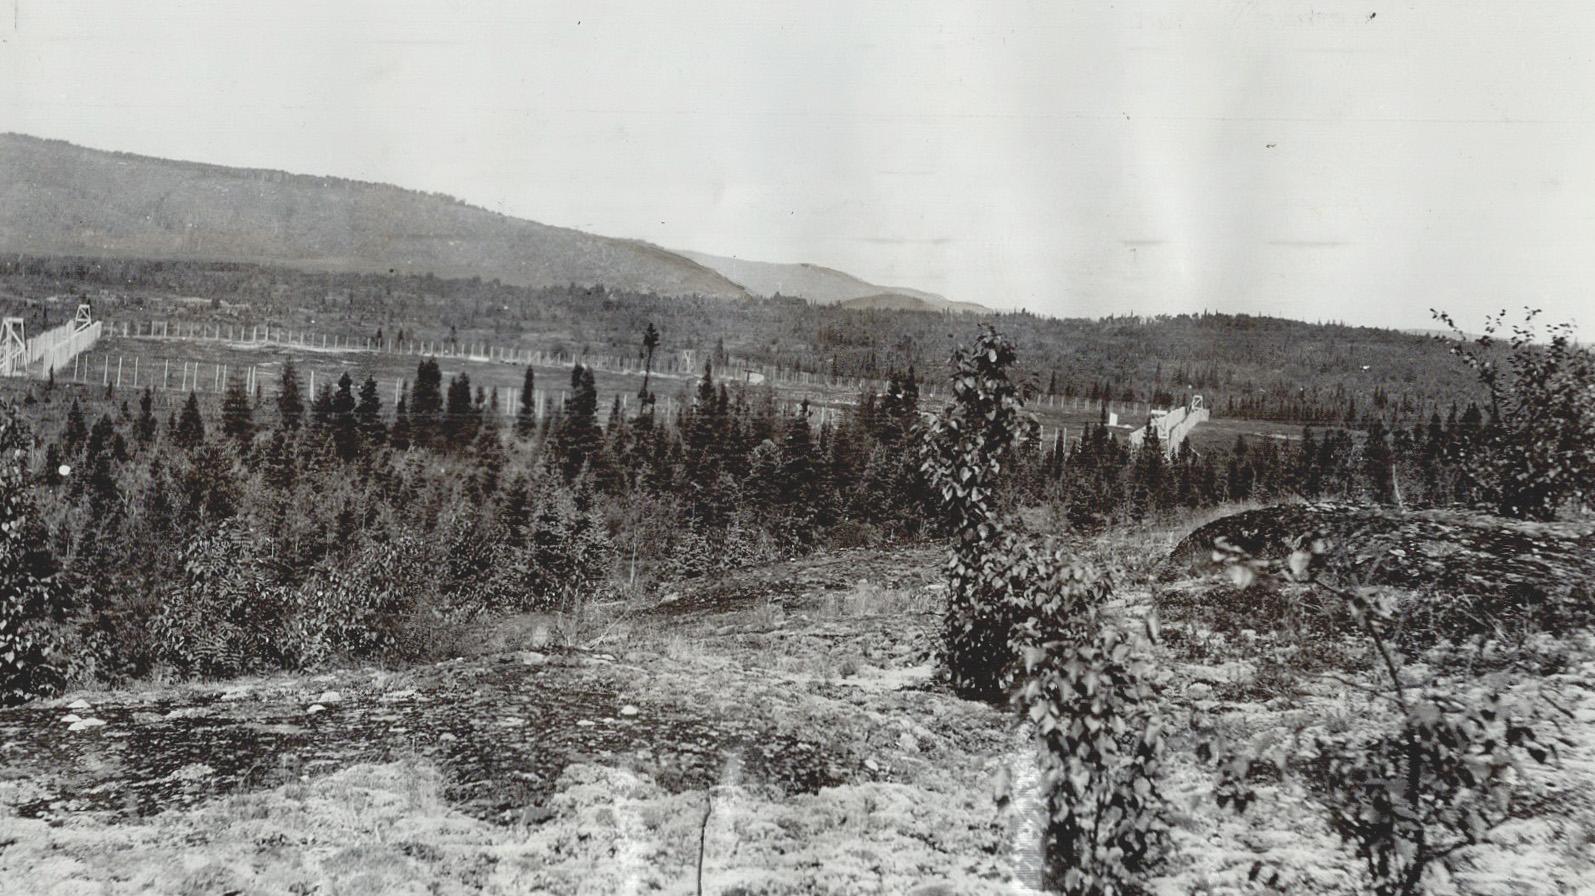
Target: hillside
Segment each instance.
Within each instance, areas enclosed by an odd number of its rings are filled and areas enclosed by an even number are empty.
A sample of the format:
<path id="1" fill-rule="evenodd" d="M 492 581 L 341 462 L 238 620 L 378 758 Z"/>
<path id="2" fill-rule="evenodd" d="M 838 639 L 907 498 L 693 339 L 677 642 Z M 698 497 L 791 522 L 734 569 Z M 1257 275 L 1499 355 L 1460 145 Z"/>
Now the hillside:
<path id="1" fill-rule="evenodd" d="M 776 295 L 800 297 L 819 305 L 842 305 L 846 307 L 925 311 L 953 310 L 963 312 L 990 312 L 985 307 L 971 303 L 953 302 L 937 294 L 909 288 L 874 284 L 838 270 L 808 263 L 784 264 L 725 257 L 696 252 L 680 252 L 684 256 L 719 273 L 756 296 L 769 297 Z"/>
<path id="2" fill-rule="evenodd" d="M 442 277 L 480 277 L 522 286 L 601 285 L 640 292 L 745 298 L 747 292 L 715 272 L 674 253 L 646 243 L 608 238 L 501 215 L 446 197 L 381 184 L 169 160 L 96 150 L 15 134 L 0 134 L 0 250 L 25 253 L 262 262 L 323 271 L 429 273 Z"/>

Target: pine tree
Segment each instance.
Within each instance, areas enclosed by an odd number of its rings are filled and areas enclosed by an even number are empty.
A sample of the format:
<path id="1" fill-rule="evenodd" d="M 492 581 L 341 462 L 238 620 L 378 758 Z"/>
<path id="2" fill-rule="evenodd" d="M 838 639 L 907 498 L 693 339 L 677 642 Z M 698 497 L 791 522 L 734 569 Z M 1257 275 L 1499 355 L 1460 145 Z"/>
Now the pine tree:
<path id="1" fill-rule="evenodd" d="M 443 411 L 442 374 L 435 358 L 428 358 L 418 364 L 416 381 L 411 391 L 409 406 L 411 440 L 416 444 L 426 446 L 432 445 L 437 433 L 439 418 Z"/>
<path id="2" fill-rule="evenodd" d="M 280 424 L 284 428 L 290 430 L 297 429 L 303 421 L 305 407 L 295 366 L 291 360 L 285 360 L 279 383 L 279 388 L 276 400 Z"/>
<path id="3" fill-rule="evenodd" d="M 571 393 L 564 405 L 555 438 L 557 456 L 562 473 L 567 481 L 573 481 L 585 466 L 599 467 L 602 442 L 602 432 L 597 422 L 597 393 L 592 370 L 578 363 L 573 368 L 571 376 Z"/>
<path id="4" fill-rule="evenodd" d="M 390 442 L 394 450 L 403 452 L 410 448 L 413 440 L 411 423 L 407 405 L 408 399 L 402 393 L 395 408 L 395 420 L 390 435 Z"/>
<path id="5" fill-rule="evenodd" d="M 242 381 L 236 377 L 231 377 L 228 383 L 222 405 L 222 427 L 224 434 L 235 441 L 242 447 L 247 447 L 254 435 L 254 425 L 251 405 Z"/>
<path id="6" fill-rule="evenodd" d="M 530 439 L 535 433 L 537 424 L 535 386 L 535 374 L 532 366 L 528 364 L 524 372 L 523 383 L 516 417 L 515 430 L 516 436 L 522 439 Z"/>
<path id="7" fill-rule="evenodd" d="M 638 395 L 640 401 L 646 405 L 652 405 L 653 397 L 649 389 L 651 366 L 655 351 L 660 341 L 660 334 L 651 321 L 645 329 L 642 343 L 645 351 L 645 376 Z"/>
<path id="8" fill-rule="evenodd" d="M 498 490 L 507 459 L 502 444 L 496 418 L 488 417 L 479 427 L 473 447 L 475 466 L 472 482 L 472 488 L 478 500 L 490 499 Z"/>
<path id="9" fill-rule="evenodd" d="M 345 371 L 338 380 L 336 390 L 331 399 L 329 411 L 331 435 L 336 453 L 341 460 L 350 461 L 356 457 L 358 445 L 358 430 L 355 416 L 356 400 L 353 391 L 353 379 Z"/>
<path id="10" fill-rule="evenodd" d="M 1380 418 L 1374 417 L 1367 428 L 1363 454 L 1363 472 L 1368 482 L 1373 499 L 1381 503 L 1390 503 L 1394 498 L 1393 467 L 1393 457 L 1384 424 Z"/>
<path id="11" fill-rule="evenodd" d="M 76 455 L 86 441 L 88 434 L 88 430 L 85 417 L 78 399 L 74 397 L 67 414 L 65 424 L 61 438 L 62 447 L 68 455 Z"/>
<path id="12" fill-rule="evenodd" d="M 470 379 L 466 373 L 462 372 L 454 377 L 448 388 L 442 428 L 444 445 L 452 450 L 463 451 L 469 447 L 475 436 L 480 414 L 479 408 L 473 401 Z"/>
<path id="13" fill-rule="evenodd" d="M 205 438 L 205 429 L 196 394 L 191 391 L 184 405 L 173 434 L 174 443 L 179 447 L 186 449 L 194 449 L 203 443 Z"/>
<path id="14" fill-rule="evenodd" d="M 140 397 L 139 404 L 139 412 L 134 429 L 135 440 L 142 446 L 147 446 L 154 441 L 157 430 L 157 421 L 153 413 L 153 394 L 150 387 L 146 387 Z"/>
<path id="15" fill-rule="evenodd" d="M 362 441 L 368 450 L 384 443 L 387 438 L 387 430 L 381 415 L 381 403 L 378 391 L 378 385 L 374 377 L 369 374 L 360 387 L 358 401 L 355 410 L 356 425 Z"/>

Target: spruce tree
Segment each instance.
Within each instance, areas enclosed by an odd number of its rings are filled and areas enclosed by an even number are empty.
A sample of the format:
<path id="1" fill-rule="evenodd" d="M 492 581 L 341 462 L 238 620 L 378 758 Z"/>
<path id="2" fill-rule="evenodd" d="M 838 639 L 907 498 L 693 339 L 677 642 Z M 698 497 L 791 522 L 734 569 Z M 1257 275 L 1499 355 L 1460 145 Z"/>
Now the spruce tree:
<path id="1" fill-rule="evenodd" d="M 369 374 L 360 387 L 358 401 L 355 411 L 356 425 L 367 451 L 384 443 L 387 438 L 387 430 L 381 416 L 381 402 L 378 393 L 378 385 L 374 377 Z"/>
<path id="2" fill-rule="evenodd" d="M 598 467 L 602 442 L 602 432 L 597 422 L 597 393 L 592 370 L 578 363 L 571 372 L 571 393 L 564 405 L 556 434 L 556 451 L 562 473 L 567 481 L 573 480 L 585 466 Z"/>
<path id="3" fill-rule="evenodd" d="M 174 443 L 179 447 L 186 449 L 196 448 L 205 441 L 205 429 L 196 393 L 191 391 L 184 405 L 173 434 Z"/>
<path id="4" fill-rule="evenodd" d="M 88 428 L 83 411 L 78 399 L 74 397 L 68 411 L 61 439 L 63 448 L 68 455 L 76 455 L 82 447 L 88 436 Z"/>
<path id="5" fill-rule="evenodd" d="M 411 447 L 413 438 L 411 420 L 407 405 L 408 399 L 402 393 L 396 405 L 395 414 L 395 420 L 390 435 L 390 443 L 396 451 L 406 451 Z"/>
<path id="6" fill-rule="evenodd" d="M 345 371 L 340 377 L 330 403 L 330 428 L 335 451 L 340 459 L 346 461 L 353 460 L 357 454 L 358 440 L 358 432 L 355 415 L 356 401 L 353 391 L 353 379 Z"/>
<path id="7" fill-rule="evenodd" d="M 280 424 L 284 428 L 290 430 L 297 429 L 302 423 L 305 410 L 303 398 L 296 369 L 291 359 L 287 359 L 284 363 L 279 382 L 278 394 L 276 400 Z"/>
<path id="8" fill-rule="evenodd" d="M 515 431 L 516 436 L 522 439 L 529 439 L 535 434 L 537 422 L 536 417 L 535 374 L 532 366 L 528 364 L 524 373 L 519 403 L 516 416 Z"/>
<path id="9" fill-rule="evenodd" d="M 134 429 L 135 438 L 140 445 L 146 446 L 154 441 L 157 430 L 157 420 L 153 412 L 153 394 L 150 387 L 146 387 L 140 397 L 139 402 L 139 412 Z"/>
<path id="10" fill-rule="evenodd" d="M 1374 417 L 1367 428 L 1363 454 L 1363 473 L 1367 480 L 1373 500 L 1382 503 L 1390 503 L 1394 498 L 1393 458 L 1385 426 L 1380 418 Z"/>
<path id="11" fill-rule="evenodd" d="M 443 409 L 442 374 L 435 358 L 428 358 L 418 363 L 416 381 L 411 391 L 409 406 L 411 440 L 417 445 L 432 446 Z"/>
<path id="12" fill-rule="evenodd" d="M 223 432 L 242 447 L 247 447 L 254 434 L 254 425 L 251 405 L 243 383 L 238 377 L 231 377 L 229 381 L 224 395 L 221 414 Z"/>
<path id="13" fill-rule="evenodd" d="M 474 438 L 480 416 L 480 409 L 473 401 L 470 379 L 466 373 L 462 372 L 455 376 L 448 387 L 446 404 L 442 426 L 443 442 L 449 449 L 462 452 L 468 448 Z"/>
<path id="14" fill-rule="evenodd" d="M 646 327 L 643 338 L 643 345 L 645 353 L 645 376 L 638 395 L 640 401 L 650 406 L 653 402 L 653 397 L 649 388 L 651 371 L 651 366 L 655 351 L 660 341 L 660 335 L 654 324 L 650 322 Z"/>

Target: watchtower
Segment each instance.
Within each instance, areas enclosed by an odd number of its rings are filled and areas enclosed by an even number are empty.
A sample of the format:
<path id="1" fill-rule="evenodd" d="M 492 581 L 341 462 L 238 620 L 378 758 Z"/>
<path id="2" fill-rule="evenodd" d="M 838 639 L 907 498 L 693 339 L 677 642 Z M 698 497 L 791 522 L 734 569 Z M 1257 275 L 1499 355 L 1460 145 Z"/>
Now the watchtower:
<path id="1" fill-rule="evenodd" d="M 26 362 L 26 353 L 25 324 L 22 317 L 5 317 L 0 332 L 0 375 L 10 376 L 25 372 Z"/>

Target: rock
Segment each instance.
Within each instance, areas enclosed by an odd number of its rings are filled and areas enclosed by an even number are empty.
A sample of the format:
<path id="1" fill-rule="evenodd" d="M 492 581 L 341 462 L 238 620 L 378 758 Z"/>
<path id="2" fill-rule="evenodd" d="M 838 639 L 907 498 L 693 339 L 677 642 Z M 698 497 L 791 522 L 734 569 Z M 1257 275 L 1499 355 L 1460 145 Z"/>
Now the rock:
<path id="1" fill-rule="evenodd" d="M 1213 688 L 1208 684 L 1201 682 L 1194 682 L 1186 688 L 1186 694 L 1189 699 L 1194 700 L 1207 700 L 1212 698 L 1213 694 Z"/>
<path id="2" fill-rule="evenodd" d="M 594 721 L 586 719 L 576 721 L 576 725 L 583 728 L 590 727 L 594 727 L 596 723 Z"/>
<path id="3" fill-rule="evenodd" d="M 868 758 L 864 760 L 864 767 L 873 772 L 878 772 L 880 767 L 878 763 L 872 758 Z"/>
<path id="4" fill-rule="evenodd" d="M 168 776 L 169 780 L 194 782 L 208 778 L 214 775 L 215 771 L 210 765 L 203 763 L 191 763 L 181 767 L 173 772 Z"/>
<path id="5" fill-rule="evenodd" d="M 319 702 L 308 707 L 306 711 L 307 715 L 314 715 L 326 711 L 326 707 Z"/>
<path id="6" fill-rule="evenodd" d="M 74 713 L 70 713 L 62 718 L 62 722 L 71 724 L 76 723 L 81 720 L 81 717 Z"/>
<path id="7" fill-rule="evenodd" d="M 440 735 L 438 739 L 443 742 L 452 742 L 457 740 L 457 736 L 449 732 L 445 732 Z"/>
<path id="8" fill-rule="evenodd" d="M 639 711 L 634 705 L 627 704 L 619 710 L 619 715 L 628 717 L 637 715 Z"/>
<path id="9" fill-rule="evenodd" d="M 1350 554 L 1341 560 L 1368 577 L 1364 584 L 1433 589 L 1441 593 L 1535 596 L 1551 592 L 1555 584 L 1581 581 L 1595 573 L 1595 553 L 1588 549 L 1593 534 L 1578 525 L 1513 521 L 1465 511 L 1437 510 L 1401 513 L 1385 508 L 1330 504 L 1304 504 L 1262 508 L 1224 517 L 1197 529 L 1178 544 L 1163 565 L 1162 577 L 1167 581 L 1192 573 L 1211 574 L 1213 549 L 1220 539 L 1262 560 L 1281 561 L 1312 540 L 1322 540 L 1333 554 L 1343 547 Z"/>
<path id="10" fill-rule="evenodd" d="M 335 704 L 341 702 L 341 696 L 339 692 L 334 690 L 327 690 L 322 693 L 316 702 L 320 704 Z"/>
<path id="11" fill-rule="evenodd" d="M 68 709 L 75 710 L 85 710 L 90 708 L 90 704 L 81 698 L 74 701 L 67 706 Z"/>
<path id="12" fill-rule="evenodd" d="M 900 734 L 898 741 L 899 746 L 904 752 L 917 754 L 921 751 L 917 739 L 911 732 L 905 731 Z"/>
<path id="13" fill-rule="evenodd" d="M 73 722 L 69 727 L 69 731 L 81 731 L 104 726 L 106 724 L 103 720 L 96 718 L 86 718 Z"/>

